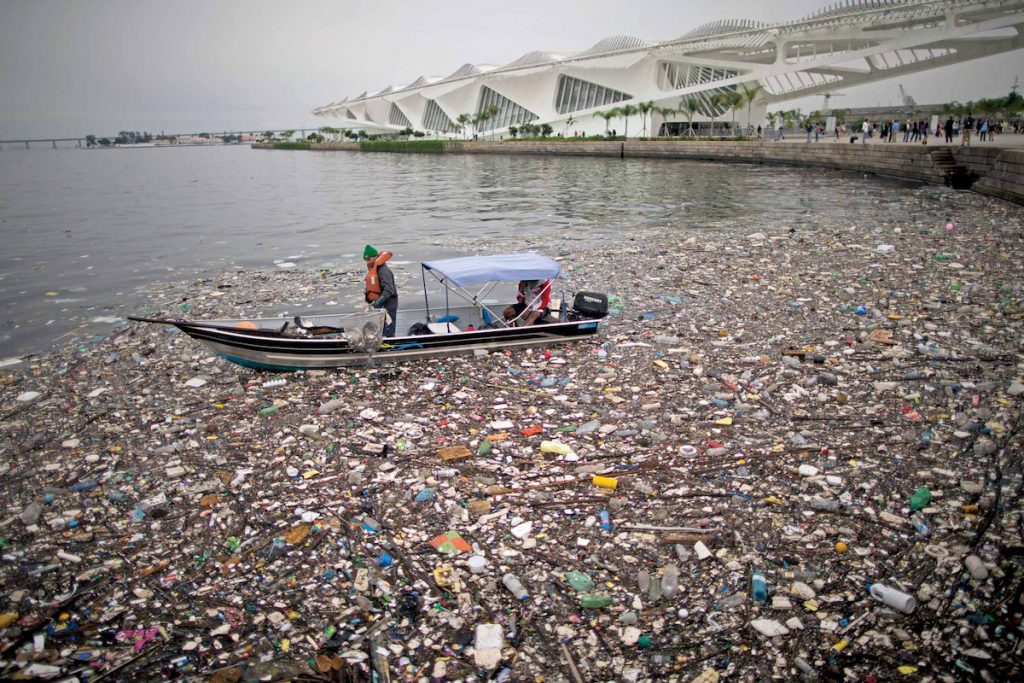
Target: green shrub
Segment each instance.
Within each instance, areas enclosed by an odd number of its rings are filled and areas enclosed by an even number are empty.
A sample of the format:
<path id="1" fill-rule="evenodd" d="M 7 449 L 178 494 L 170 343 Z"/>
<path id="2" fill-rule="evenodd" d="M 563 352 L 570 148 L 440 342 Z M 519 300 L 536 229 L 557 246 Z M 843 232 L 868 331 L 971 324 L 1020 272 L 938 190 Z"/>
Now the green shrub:
<path id="1" fill-rule="evenodd" d="M 292 141 L 288 142 L 277 142 L 273 143 L 273 149 L 296 150 L 309 150 L 312 144 L 308 141 Z"/>
<path id="2" fill-rule="evenodd" d="M 366 152 L 428 153 L 442 153 L 444 148 L 444 140 L 410 140 L 406 141 L 390 140 L 383 141 L 364 141 L 360 142 L 360 150 Z"/>

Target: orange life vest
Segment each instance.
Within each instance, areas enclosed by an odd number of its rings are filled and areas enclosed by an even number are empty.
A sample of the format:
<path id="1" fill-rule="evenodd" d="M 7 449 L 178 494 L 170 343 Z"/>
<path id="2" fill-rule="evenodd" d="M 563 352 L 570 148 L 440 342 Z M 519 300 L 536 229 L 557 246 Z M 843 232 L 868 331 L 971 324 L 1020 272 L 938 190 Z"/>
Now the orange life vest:
<path id="1" fill-rule="evenodd" d="M 367 301 L 371 303 L 379 299 L 382 293 L 382 289 L 377 271 L 379 267 L 392 257 L 392 252 L 386 251 L 379 254 L 375 260 L 368 264 L 368 271 L 365 277 L 365 296 Z"/>

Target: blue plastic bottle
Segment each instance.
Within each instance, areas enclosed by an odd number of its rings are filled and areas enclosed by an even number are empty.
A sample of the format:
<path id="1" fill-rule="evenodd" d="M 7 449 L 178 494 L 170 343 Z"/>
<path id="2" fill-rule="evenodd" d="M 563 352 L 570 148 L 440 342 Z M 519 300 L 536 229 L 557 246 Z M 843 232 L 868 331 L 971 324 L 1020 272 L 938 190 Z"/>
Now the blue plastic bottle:
<path id="1" fill-rule="evenodd" d="M 610 521 L 610 516 L 608 510 L 601 510 L 599 517 L 600 517 L 601 526 L 604 531 L 612 531 L 612 525 Z"/>
<path id="2" fill-rule="evenodd" d="M 767 601 L 768 593 L 766 579 L 763 573 L 759 572 L 753 572 L 751 579 L 751 595 L 754 600 L 763 603 Z"/>

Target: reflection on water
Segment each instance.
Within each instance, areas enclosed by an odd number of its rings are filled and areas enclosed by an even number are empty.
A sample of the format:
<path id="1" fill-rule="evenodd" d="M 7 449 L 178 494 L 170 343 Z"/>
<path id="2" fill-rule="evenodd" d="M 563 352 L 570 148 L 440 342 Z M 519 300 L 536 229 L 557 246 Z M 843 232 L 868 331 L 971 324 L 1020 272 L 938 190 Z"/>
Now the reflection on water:
<path id="1" fill-rule="evenodd" d="M 233 266 L 272 268 L 275 261 L 286 260 L 308 268 L 330 263 L 349 268 L 365 242 L 387 245 L 400 259 L 413 261 L 456 253 L 467 238 L 493 239 L 495 250 L 512 249 L 524 238 L 542 246 L 544 237 L 572 232 L 585 240 L 600 240 L 651 227 L 683 234 L 695 227 L 755 226 L 759 222 L 812 226 L 817 211 L 856 222 L 873 210 L 868 203 L 833 201 L 852 178 L 868 196 L 893 189 L 895 181 L 810 169 L 621 159 L 285 152 L 252 150 L 242 147 L 174 149 L 4 151 L 0 158 L 0 285 L 0 358 L 45 346 L 79 321 L 123 309 L 137 300 L 136 288 L 152 282 L 218 272 Z"/>

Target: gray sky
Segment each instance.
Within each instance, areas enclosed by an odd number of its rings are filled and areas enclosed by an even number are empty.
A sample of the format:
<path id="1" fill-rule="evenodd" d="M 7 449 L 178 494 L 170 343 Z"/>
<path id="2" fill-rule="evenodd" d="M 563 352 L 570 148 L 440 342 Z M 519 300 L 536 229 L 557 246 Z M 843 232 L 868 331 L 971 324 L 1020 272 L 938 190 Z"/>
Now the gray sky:
<path id="1" fill-rule="evenodd" d="M 0 0 L 0 139 L 115 133 L 121 129 L 175 132 L 316 127 L 330 122 L 310 115 L 309 110 L 330 101 L 409 82 L 422 75 L 447 75 L 466 62 L 504 64 L 532 50 L 586 49 L 608 35 L 626 34 L 658 40 L 677 37 L 705 22 L 728 17 L 776 21 L 800 18 L 828 4 L 827 0 L 718 0 L 714 3 L 673 0 L 519 0 L 477 3 L 442 0 L 289 0 Z M 1016 74 L 1024 75 L 1024 50 L 852 90 L 832 107 L 895 104 L 898 82 L 921 103 L 996 96 L 1007 93 Z M 808 110 L 822 106 L 819 97 L 786 105 Z"/>

